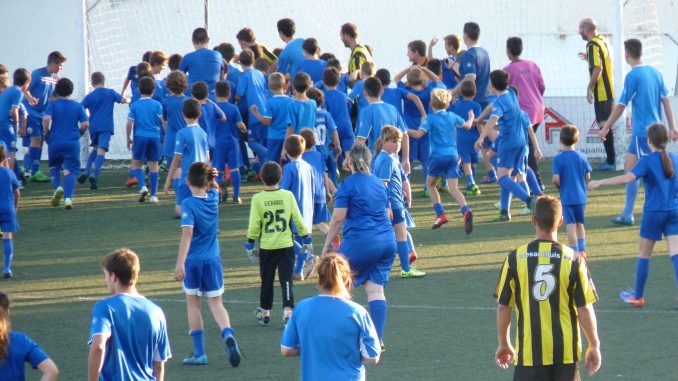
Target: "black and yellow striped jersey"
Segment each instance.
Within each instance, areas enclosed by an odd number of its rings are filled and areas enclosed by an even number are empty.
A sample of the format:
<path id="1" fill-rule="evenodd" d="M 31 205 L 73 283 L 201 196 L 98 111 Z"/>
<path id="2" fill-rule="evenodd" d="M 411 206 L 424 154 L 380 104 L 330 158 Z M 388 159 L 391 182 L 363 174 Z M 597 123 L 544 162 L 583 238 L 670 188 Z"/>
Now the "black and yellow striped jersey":
<path id="1" fill-rule="evenodd" d="M 260 239 L 260 248 L 270 250 L 293 247 L 293 235 L 290 223 L 294 222 L 297 231 L 300 236 L 305 236 L 309 234 L 309 227 L 305 223 L 293 194 L 289 191 L 282 189 L 263 191 L 256 194 L 252 197 L 247 238 L 253 240 Z"/>
<path id="2" fill-rule="evenodd" d="M 614 82 L 612 60 L 612 48 L 608 40 L 602 34 L 594 37 L 588 42 L 586 47 L 589 70 L 590 74 L 595 67 L 599 67 L 603 70 L 593 89 L 594 98 L 596 102 L 600 102 L 614 99 Z"/>
<path id="3" fill-rule="evenodd" d="M 278 58 L 268 47 L 263 44 L 257 44 L 258 48 L 260 55 L 261 56 L 256 56 L 256 52 L 255 55 L 255 59 L 262 58 L 266 59 L 269 63 L 273 63 L 274 61 L 278 59 Z"/>
<path id="4" fill-rule="evenodd" d="M 369 62 L 373 61 L 371 55 L 366 47 L 362 44 L 358 44 L 352 51 L 350 56 L 348 70 L 348 74 L 352 73 L 361 69 L 363 63 L 367 61 Z"/>
<path id="5" fill-rule="evenodd" d="M 584 260 L 574 257 L 575 253 L 571 249 L 556 242 L 540 240 L 536 240 L 510 253 L 504 262 L 495 291 L 495 296 L 500 304 L 511 307 L 516 312 L 516 342 L 515 347 L 517 354 L 514 363 L 520 366 L 534 366 L 576 363 L 581 355 L 581 340 L 577 309 L 599 300 Z"/>

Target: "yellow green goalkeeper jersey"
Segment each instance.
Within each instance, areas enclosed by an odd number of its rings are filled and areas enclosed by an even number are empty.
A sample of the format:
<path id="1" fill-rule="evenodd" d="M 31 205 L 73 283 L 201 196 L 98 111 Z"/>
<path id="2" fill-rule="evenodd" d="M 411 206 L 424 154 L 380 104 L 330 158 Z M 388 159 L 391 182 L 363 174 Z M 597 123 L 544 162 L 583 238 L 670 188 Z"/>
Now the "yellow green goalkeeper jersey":
<path id="1" fill-rule="evenodd" d="M 251 205 L 249 221 L 249 226 L 247 234 L 247 239 L 260 239 L 260 249 L 270 250 L 293 247 L 293 235 L 291 227 L 291 222 L 293 221 L 299 235 L 304 236 L 309 234 L 309 229 L 305 224 L 293 194 L 289 191 L 281 189 L 276 190 L 263 191 L 253 196 Z"/>

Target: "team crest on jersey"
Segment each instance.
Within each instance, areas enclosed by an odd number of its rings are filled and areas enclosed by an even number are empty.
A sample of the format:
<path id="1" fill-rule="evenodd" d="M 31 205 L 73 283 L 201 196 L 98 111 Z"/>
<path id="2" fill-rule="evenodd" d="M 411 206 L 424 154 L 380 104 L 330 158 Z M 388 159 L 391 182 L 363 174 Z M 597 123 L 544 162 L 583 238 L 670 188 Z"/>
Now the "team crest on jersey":
<path id="1" fill-rule="evenodd" d="M 182 213 L 182 218 L 188 218 L 188 214 L 186 213 Z"/>

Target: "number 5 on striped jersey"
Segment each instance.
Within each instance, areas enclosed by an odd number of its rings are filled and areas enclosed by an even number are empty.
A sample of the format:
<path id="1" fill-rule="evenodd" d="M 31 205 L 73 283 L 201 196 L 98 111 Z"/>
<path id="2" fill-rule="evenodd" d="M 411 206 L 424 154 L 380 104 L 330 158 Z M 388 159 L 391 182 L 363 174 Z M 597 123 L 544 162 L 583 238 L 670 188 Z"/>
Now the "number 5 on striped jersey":
<path id="1" fill-rule="evenodd" d="M 533 297 L 538 301 L 544 301 L 548 299 L 554 291 L 556 286 L 556 281 L 555 277 L 551 272 L 554 267 L 552 264 L 541 264 L 536 267 L 534 274 L 534 284 L 532 289 Z"/>

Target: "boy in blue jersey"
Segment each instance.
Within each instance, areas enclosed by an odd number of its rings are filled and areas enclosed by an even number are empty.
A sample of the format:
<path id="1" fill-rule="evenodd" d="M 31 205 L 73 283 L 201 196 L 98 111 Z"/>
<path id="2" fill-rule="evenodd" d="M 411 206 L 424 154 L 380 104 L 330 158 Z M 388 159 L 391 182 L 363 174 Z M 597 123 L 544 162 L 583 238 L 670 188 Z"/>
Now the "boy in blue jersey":
<path id="1" fill-rule="evenodd" d="M 278 56 L 278 64 L 277 71 L 282 73 L 290 78 L 294 78 L 299 68 L 299 64 L 305 59 L 302 46 L 304 41 L 304 38 L 293 38 L 296 31 L 296 26 L 294 21 L 288 18 L 282 18 L 277 23 L 277 30 L 282 41 L 286 43 L 285 47 Z"/>
<path id="2" fill-rule="evenodd" d="M 221 110 L 209 97 L 209 87 L 205 82 L 199 81 L 193 84 L 191 88 L 191 93 L 194 99 L 198 100 L 201 106 L 201 115 L 198 122 L 200 126 L 207 134 L 210 151 L 214 149 L 215 143 L 215 131 L 218 122 L 226 122 L 226 116 Z"/>
<path id="3" fill-rule="evenodd" d="M 461 44 L 459 36 L 455 34 L 444 36 L 444 46 L 447 57 L 440 60 L 442 64 L 442 81 L 447 89 L 454 89 L 460 81 L 459 68 L 459 64 L 457 58 Z M 428 48 L 428 58 L 429 60 L 433 59 L 433 47 L 438 43 L 438 37 L 433 37 L 430 42 Z"/>
<path id="4" fill-rule="evenodd" d="M 153 51 L 149 58 L 150 72 L 151 76 L 154 78 L 156 85 L 156 90 L 154 93 L 153 98 L 162 104 L 164 98 L 169 95 L 165 80 L 161 75 L 162 71 L 164 70 L 167 65 L 168 58 L 166 54 L 162 51 Z"/>
<path id="5" fill-rule="evenodd" d="M 97 182 L 99 174 L 104 162 L 106 153 L 109 149 L 110 140 L 114 132 L 113 114 L 114 104 L 117 103 L 126 104 L 130 101 L 112 89 L 105 87 L 105 78 L 103 73 L 96 72 L 91 75 L 91 84 L 94 90 L 83 99 L 81 103 L 86 110 L 89 111 L 90 121 L 90 137 L 92 150 L 88 157 L 86 166 L 83 172 L 78 178 L 78 181 L 81 185 L 89 176 L 90 188 L 94 190 L 98 189 Z M 94 171 L 90 172 L 94 166 Z"/>
<path id="6" fill-rule="evenodd" d="M 125 379 L 163 381 L 164 375 L 165 363 L 171 356 L 166 320 L 162 309 L 139 293 L 136 288 L 140 267 L 138 256 L 129 249 L 121 248 L 111 252 L 104 257 L 101 264 L 107 288 L 112 296 L 95 303 L 93 309 L 88 343 L 90 347 L 88 361 L 88 380 L 104 380 L 109 381 Z"/>
<path id="7" fill-rule="evenodd" d="M 322 76 L 326 66 L 327 62 L 318 58 L 318 54 L 320 50 L 316 38 L 306 38 L 302 45 L 305 59 L 299 64 L 298 71 L 306 73 L 311 77 L 312 83 L 315 83 L 322 80 Z"/>
<path id="8" fill-rule="evenodd" d="M 220 184 L 220 190 L 222 193 L 221 201 L 226 201 L 228 194 L 225 180 L 224 182 L 226 168 L 230 172 L 230 176 L 233 189 L 233 194 L 232 201 L 236 204 L 242 204 L 242 200 L 240 197 L 241 177 L 240 168 L 242 164 L 240 148 L 238 142 L 238 137 L 241 132 L 245 133 L 247 130 L 240 113 L 239 109 L 234 105 L 228 102 L 231 93 L 231 88 L 228 82 L 224 81 L 219 81 L 215 87 L 215 92 L 217 99 L 217 105 L 226 116 L 226 121 L 217 121 L 214 136 L 215 143 L 212 156 L 213 167 L 220 171 L 216 181 Z"/>
<path id="9" fill-rule="evenodd" d="M 182 111 L 185 100 L 190 98 L 184 95 L 188 85 L 188 80 L 183 72 L 176 70 L 170 73 L 165 80 L 169 95 L 163 99 L 163 126 L 165 131 L 162 152 L 162 156 L 168 160 L 170 164 L 174 154 L 177 133 L 186 126 Z M 177 172 L 174 177 L 170 177 L 173 185 L 174 189 L 178 189 L 181 174 Z"/>
<path id="10" fill-rule="evenodd" d="M 51 179 L 40 171 L 40 161 L 42 154 L 43 138 L 42 134 L 43 130 L 42 121 L 48 103 L 54 99 L 53 93 L 61 71 L 67 58 L 59 51 L 55 51 L 48 54 L 47 66 L 33 71 L 31 75 L 32 80 L 23 100 L 28 112 L 27 134 L 30 138 L 29 154 L 31 159 L 31 181 L 42 182 L 46 182 Z"/>
<path id="11" fill-rule="evenodd" d="M 465 234 L 470 234 L 473 229 L 473 213 L 467 204 L 464 195 L 458 190 L 458 180 L 460 174 L 458 165 L 459 161 L 455 135 L 458 129 L 469 129 L 473 126 L 474 116 L 473 110 L 468 112 L 466 121 L 454 113 L 446 111 L 451 100 L 451 95 L 445 89 L 436 89 L 432 91 L 430 105 L 434 113 L 428 116 L 424 124 L 417 130 L 407 131 L 412 137 L 430 135 L 430 150 L 431 158 L 426 181 L 429 185 L 430 198 L 437 216 L 431 228 L 436 229 L 448 222 L 438 191 L 435 186 L 437 178 L 442 177 L 448 180 L 450 193 L 458 203 L 464 219 Z"/>
<path id="12" fill-rule="evenodd" d="M 2 233 L 3 251 L 4 257 L 3 277 L 10 278 L 13 276 L 11 265 L 13 257 L 13 233 L 18 232 L 19 226 L 16 216 L 18 204 L 20 197 L 20 184 L 13 171 L 6 167 L 8 150 L 4 144 L 0 144 L 0 230 Z"/>
<path id="13" fill-rule="evenodd" d="M 395 232 L 397 252 L 401 263 L 401 277 L 406 278 L 416 278 L 425 276 L 425 273 L 410 265 L 409 259 L 410 249 L 407 238 L 407 234 L 404 211 L 405 207 L 404 203 L 401 172 L 397 159 L 397 154 L 400 149 L 404 134 L 397 128 L 393 126 L 387 125 L 382 128 L 382 133 L 381 137 L 383 146 L 381 150 L 372 163 L 375 176 L 383 182 L 388 191 L 391 213 L 392 211 L 392 224 Z M 411 205 L 411 197 L 407 202 Z"/>
<path id="14" fill-rule="evenodd" d="M 341 166 L 343 162 L 343 158 L 347 152 L 351 149 L 355 140 L 355 136 L 349 112 L 351 106 L 351 102 L 345 92 L 338 90 L 340 75 L 339 71 L 333 67 L 328 67 L 323 73 L 324 94 L 325 102 L 324 107 L 331 115 L 337 127 L 337 132 L 339 139 L 342 153 L 339 157 L 339 165 Z"/>
<path id="15" fill-rule="evenodd" d="M 336 70 L 339 74 L 336 86 L 336 89 L 348 96 L 348 94 L 350 85 L 349 80 L 349 74 L 342 74 L 342 69 L 341 64 L 338 59 L 334 58 L 327 59 L 326 69 L 332 68 Z M 324 92 L 328 90 L 327 86 L 324 80 L 314 83 L 314 86 Z"/>
<path id="16" fill-rule="evenodd" d="M 209 163 L 209 158 L 208 137 L 204 130 L 199 126 L 198 121 L 201 115 L 201 110 L 199 102 L 194 99 L 187 99 L 182 106 L 182 113 L 186 126 L 177 132 L 175 139 L 175 146 L 173 158 L 164 187 L 165 194 L 169 191 L 171 182 L 176 192 L 175 213 L 179 218 L 181 215 L 181 205 L 184 200 L 191 196 L 190 190 L 186 180 L 188 175 L 188 171 L 191 165 L 196 162 Z M 175 177 L 180 180 L 174 182 Z"/>
<path id="17" fill-rule="evenodd" d="M 624 42 L 626 62 L 633 68 L 625 77 L 624 86 L 621 97 L 617 105 L 599 133 L 600 139 L 604 141 L 609 130 L 613 127 L 628 105 L 632 103 L 632 135 L 625 159 L 624 170 L 628 173 L 638 161 L 640 157 L 647 155 L 650 151 L 646 141 L 646 129 L 653 124 L 662 122 L 661 111 L 663 107 L 673 139 L 678 139 L 678 134 L 668 93 L 661 74 L 657 69 L 643 63 L 642 58 L 642 43 L 636 39 L 630 39 Z M 634 225 L 633 211 L 639 187 L 639 181 L 632 181 L 626 184 L 626 195 L 624 208 L 620 216 L 613 218 L 612 223 L 619 225 Z"/>
<path id="18" fill-rule="evenodd" d="M 284 148 L 289 161 L 283 168 L 282 177 L 280 188 L 292 192 L 298 205 L 309 235 L 313 225 L 315 183 L 313 170 L 311 166 L 301 158 L 305 150 L 305 140 L 300 135 L 294 134 L 287 137 Z M 304 275 L 309 276 L 317 259 L 311 251 L 302 251 L 300 248 L 303 243 L 302 237 L 299 236 L 298 229 L 293 225 L 294 240 L 298 243 L 294 246 L 297 258 L 295 267 L 293 273 L 293 279 L 297 281 L 304 280 Z M 303 72 L 298 75 L 305 75 Z M 301 272 L 305 269 L 304 274 Z"/>
<path id="19" fill-rule="evenodd" d="M 360 79 L 354 83 L 348 96 L 354 103 L 356 114 L 358 118 L 361 112 L 369 103 L 364 93 L 364 82 L 365 80 L 374 76 L 374 63 L 370 61 L 365 61 L 362 65 L 360 69 Z"/>
<path id="20" fill-rule="evenodd" d="M 316 121 L 315 126 L 312 130 L 315 136 L 315 150 L 321 153 L 325 162 L 329 176 L 335 186 L 338 185 L 337 170 L 337 163 L 336 159 L 342 152 L 336 125 L 331 115 L 328 111 L 321 108 L 324 104 L 324 94 L 319 90 L 315 88 L 311 88 L 307 93 L 310 99 L 316 102 L 317 107 L 316 114 Z"/>
<path id="21" fill-rule="evenodd" d="M 4 145 L 6 149 L 6 157 L 9 161 L 9 168 L 13 170 L 17 173 L 18 169 L 15 156 L 17 149 L 16 145 L 17 135 L 22 129 L 20 123 L 21 122 L 20 111 L 24 94 L 29 87 L 31 80 L 31 74 L 25 69 L 21 68 L 15 70 L 13 74 L 13 86 L 5 89 L 0 94 L 0 145 Z M 20 172 L 17 178 L 21 177 Z"/>
<path id="22" fill-rule="evenodd" d="M 380 138 L 382 128 L 386 125 L 391 125 L 396 127 L 405 134 L 407 130 L 405 123 L 396 108 L 391 105 L 384 103 L 381 99 L 383 88 L 380 80 L 376 78 L 368 78 L 365 82 L 364 92 L 369 104 L 360 115 L 356 126 L 357 132 L 357 140 L 367 145 L 373 153 L 376 140 Z M 410 171 L 409 152 L 409 139 L 403 139 L 401 149 L 401 160 L 403 168 L 408 175 Z"/>
<path id="23" fill-rule="evenodd" d="M 138 82 L 139 78 L 137 75 L 137 65 L 129 66 L 128 72 L 126 76 L 120 93 L 124 96 L 128 85 L 132 94 L 131 103 L 132 103 L 138 99 Z M 148 62 L 153 51 L 146 51 L 142 56 L 141 62 Z"/>
<path id="24" fill-rule="evenodd" d="M 476 165 L 479 161 L 479 152 L 474 145 L 480 135 L 478 124 L 474 124 L 468 129 L 457 129 L 457 147 L 460 159 L 463 165 L 463 170 L 467 181 L 466 188 L 466 194 L 476 196 L 482 194 L 475 182 L 474 177 L 476 169 Z M 462 98 L 448 108 L 448 110 L 453 112 L 459 116 L 467 115 L 471 110 L 476 115 L 480 115 L 481 111 L 480 105 L 472 99 L 476 96 L 476 87 L 474 81 L 464 81 L 460 86 L 460 90 Z"/>
<path id="25" fill-rule="evenodd" d="M 304 128 L 314 128 L 316 121 L 316 111 L 317 107 L 316 102 L 307 97 L 307 91 L 313 86 L 307 73 L 299 73 L 294 76 L 292 83 L 293 87 L 293 100 L 288 106 L 288 123 L 287 136 L 294 134 L 298 134 Z M 283 159 L 286 157 L 283 153 Z"/>
<path id="26" fill-rule="evenodd" d="M 266 102 L 266 109 L 260 111 L 256 104 L 251 106 L 252 115 L 258 119 L 260 123 L 268 127 L 266 143 L 267 153 L 266 161 L 280 162 L 286 134 L 289 123 L 289 119 L 288 106 L 293 100 L 284 94 L 285 90 L 285 79 L 282 73 L 276 72 L 269 75 L 268 85 L 272 95 Z"/>
<path id="27" fill-rule="evenodd" d="M 139 91 L 142 97 L 131 105 L 126 128 L 127 140 L 127 147 L 133 151 L 132 170 L 131 175 L 136 178 L 140 188 L 138 201 L 143 203 L 149 195 L 149 191 L 145 184 L 144 172 L 141 167 L 144 160 L 148 162 L 150 184 L 151 188 L 149 202 L 158 204 L 157 192 L 159 177 L 159 169 L 158 162 L 160 158 L 162 118 L 163 112 L 161 104 L 151 98 L 155 89 L 155 83 L 153 79 L 148 77 L 144 77 L 139 80 Z"/>
<path id="28" fill-rule="evenodd" d="M 175 280 L 182 282 L 187 304 L 189 332 L 193 342 L 193 353 L 182 361 L 184 365 L 207 365 L 207 358 L 204 347 L 204 328 L 201 313 L 201 295 L 207 296 L 210 311 L 220 330 L 231 366 L 236 367 L 240 364 L 241 355 L 230 322 L 229 314 L 224 307 L 222 296 L 224 291 L 223 276 L 218 238 L 219 206 L 218 184 L 214 181 L 218 172 L 203 162 L 194 162 L 188 170 L 187 181 L 191 195 L 181 203 L 181 222 L 182 232 L 175 272 Z"/>
<path id="29" fill-rule="evenodd" d="M 479 46 L 480 26 L 474 22 L 468 22 L 464 25 L 463 32 L 463 39 L 467 47 L 467 49 L 461 57 L 459 69 L 460 73 L 461 81 L 471 80 L 476 84 L 477 92 L 474 100 L 480 104 L 483 110 L 489 103 L 487 97 L 489 93 L 490 77 L 490 61 L 488 51 Z M 453 98 L 457 98 L 460 91 L 460 84 L 456 84 L 458 85 L 452 90 Z"/>
<path id="30" fill-rule="evenodd" d="M 216 83 L 224 78 L 224 71 L 225 65 L 220 53 L 208 48 L 209 38 L 206 28 L 195 28 L 192 34 L 192 41 L 195 51 L 186 54 L 181 61 L 179 69 L 188 75 L 189 87 L 200 80 L 208 84 L 210 96 L 214 94 L 214 87 Z"/>
<path id="31" fill-rule="evenodd" d="M 64 207 L 67 211 L 72 208 L 72 199 L 78 174 L 80 170 L 80 138 L 90 125 L 84 108 L 79 102 L 69 99 L 73 91 L 73 82 L 66 78 L 62 78 L 57 83 L 54 90 L 55 100 L 49 103 L 45 110 L 43 120 L 43 134 L 48 144 L 48 153 L 51 179 L 54 190 L 51 203 L 53 207 L 59 206 L 61 197 L 64 196 Z M 61 174 L 62 170 L 64 175 L 64 188 L 61 187 Z"/>
<path id="32" fill-rule="evenodd" d="M 313 226 L 325 234 L 329 231 L 326 222 L 330 221 L 330 216 L 327 204 L 336 192 L 336 188 L 328 176 L 328 169 L 323 155 L 318 149 L 316 142 L 316 133 L 312 130 L 307 128 L 302 130 L 300 134 L 305 142 L 305 151 L 301 158 L 310 165 L 313 170 L 314 176 L 314 190 L 313 197 L 314 203 L 313 222 Z"/>
<path id="33" fill-rule="evenodd" d="M 391 80 L 391 73 L 386 69 L 381 68 L 375 73 L 375 77 L 381 81 L 383 89 L 383 94 L 381 98 L 385 103 L 393 105 L 403 116 L 403 105 L 405 100 L 409 100 L 420 114 L 421 115 L 425 115 L 426 111 L 420 98 L 415 94 L 399 86 L 395 88 L 390 88 Z"/>
<path id="34" fill-rule="evenodd" d="M 575 252 L 586 258 L 585 219 L 584 215 L 587 201 L 587 184 L 590 180 L 590 173 L 592 169 L 585 155 L 575 150 L 575 145 L 579 140 L 579 131 L 574 125 L 565 125 L 560 130 L 560 141 L 563 147 L 562 152 L 555 157 L 553 163 L 553 185 L 559 190 L 563 212 L 563 217 L 567 230 L 568 242 Z"/>
<path id="35" fill-rule="evenodd" d="M 244 102 L 245 108 L 240 111 L 248 110 L 247 124 L 248 130 L 248 144 L 257 157 L 259 162 L 252 167 L 256 172 L 267 156 L 266 141 L 267 134 L 266 127 L 257 119 L 249 108 L 256 105 L 259 112 L 266 114 L 268 112 L 266 107 L 266 82 L 264 74 L 252 67 L 254 63 L 254 53 L 248 49 L 244 49 L 239 56 L 239 61 L 243 69 L 243 71 L 238 80 L 235 101 L 239 106 Z"/>

